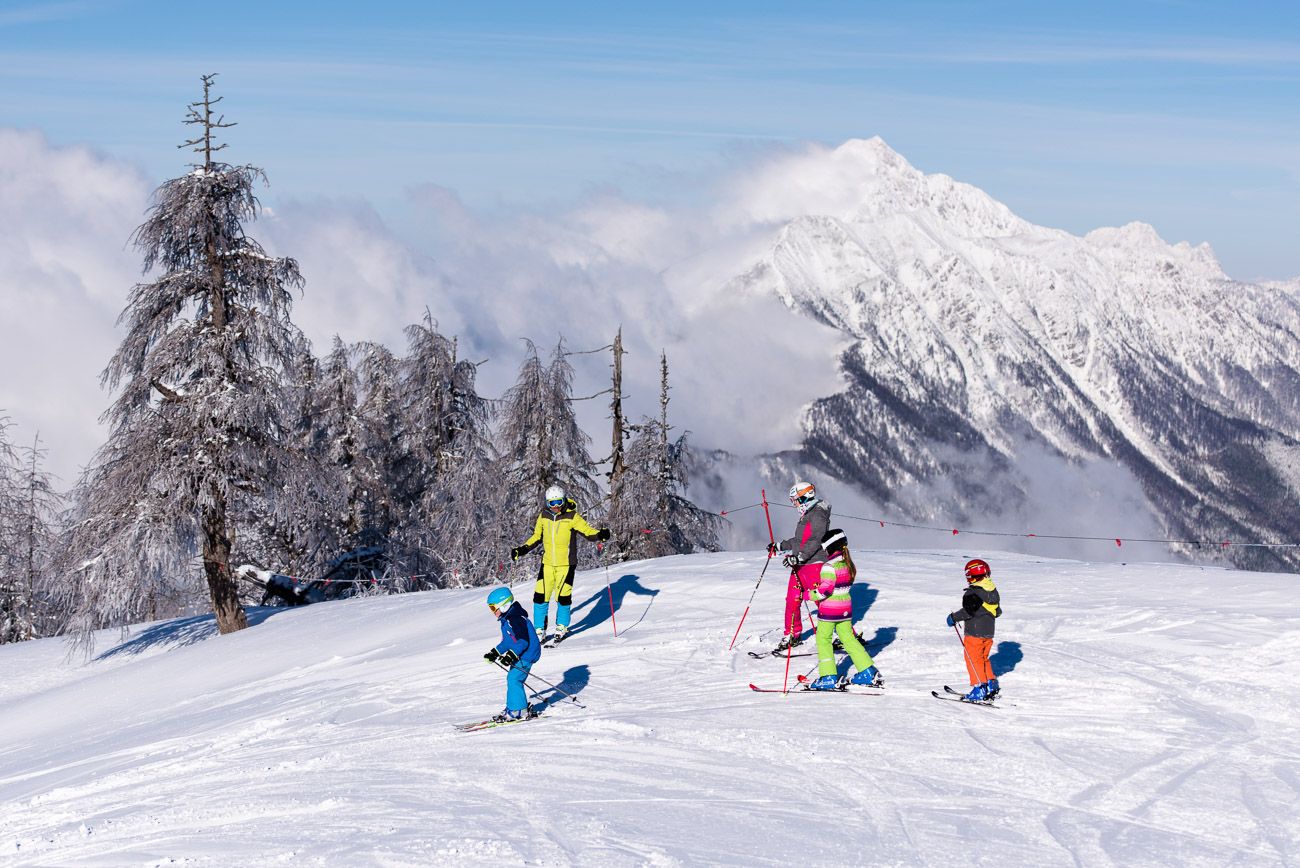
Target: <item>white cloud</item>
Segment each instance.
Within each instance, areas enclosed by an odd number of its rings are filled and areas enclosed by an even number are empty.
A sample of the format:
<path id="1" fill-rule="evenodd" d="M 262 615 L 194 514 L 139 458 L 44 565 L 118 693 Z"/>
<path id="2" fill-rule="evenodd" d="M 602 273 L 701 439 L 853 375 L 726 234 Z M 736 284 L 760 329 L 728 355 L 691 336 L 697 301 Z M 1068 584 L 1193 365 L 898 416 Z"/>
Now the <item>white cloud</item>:
<path id="1" fill-rule="evenodd" d="M 7 228 L 0 236 L 0 307 L 4 312 L 0 356 L 0 408 L 16 423 L 10 438 L 28 444 L 38 431 L 49 452 L 49 468 L 69 485 L 103 437 L 95 420 L 108 404 L 97 378 L 118 343 L 114 323 L 131 286 L 139 279 L 139 259 L 129 247 L 130 234 L 143 218 L 150 187 L 136 170 L 81 148 L 54 149 L 37 133 L 0 129 L 0 224 Z"/>

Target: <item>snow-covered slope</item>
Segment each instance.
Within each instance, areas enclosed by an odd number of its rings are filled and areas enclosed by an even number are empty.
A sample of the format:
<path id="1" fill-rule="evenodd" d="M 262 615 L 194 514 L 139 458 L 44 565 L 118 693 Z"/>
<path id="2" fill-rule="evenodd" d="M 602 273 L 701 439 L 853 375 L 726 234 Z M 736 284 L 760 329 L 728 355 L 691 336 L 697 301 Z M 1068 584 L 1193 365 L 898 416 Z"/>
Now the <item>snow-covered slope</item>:
<path id="1" fill-rule="evenodd" d="M 913 518 L 1034 515 L 1096 489 L 1096 480 L 1070 488 L 1058 482 L 1092 461 L 1119 469 L 1106 527 L 1073 527 L 1075 533 L 1156 533 L 1181 539 L 1289 542 L 1300 540 L 1300 489 L 1278 456 L 1292 453 L 1300 439 L 1300 297 L 1295 282 L 1252 284 L 1229 280 L 1206 245 L 1167 244 L 1145 223 L 1096 230 L 1082 237 L 1028 223 L 975 187 L 918 171 L 879 139 L 850 141 L 831 151 L 815 150 L 744 207 L 774 225 L 766 252 L 738 270 L 731 292 L 773 295 L 855 340 L 840 358 L 847 388 L 812 405 L 806 416 L 801 460 Z M 1298 563 L 1290 550 L 1233 549 L 1237 562 L 1257 567 Z M 1122 520 L 1117 502 L 1136 498 L 1141 504 Z"/>
<path id="2" fill-rule="evenodd" d="M 1300 629 L 1294 576 L 1161 564 L 1102 565 L 988 553 L 1006 606 L 995 656 L 1007 701 L 997 710 L 934 700 L 929 690 L 964 680 L 960 647 L 944 621 L 963 587 L 958 552 L 862 552 L 855 600 L 888 688 L 885 696 L 755 694 L 746 685 L 781 686 L 785 661 L 752 659 L 744 652 L 774 643 L 785 583 L 769 569 L 733 652 L 727 647 L 763 561 L 760 553 L 700 555 L 629 564 L 611 571 L 620 635 L 613 637 L 602 571 L 579 574 L 575 637 L 542 658 L 535 672 L 574 691 L 586 709 L 556 701 L 539 721 L 466 735 L 450 727 L 500 709 L 503 678 L 480 658 L 498 635 L 483 603 L 485 590 L 446 591 L 255 612 L 251 630 L 216 638 L 206 617 L 149 625 L 108 641 L 90 664 L 66 663 L 61 642 L 45 640 L 0 648 L 0 857 L 6 865 L 520 864 L 607 865 L 1087 864 L 1282 865 L 1300 860 L 1300 729 Z M 791 676 L 813 664 L 794 657 Z"/>

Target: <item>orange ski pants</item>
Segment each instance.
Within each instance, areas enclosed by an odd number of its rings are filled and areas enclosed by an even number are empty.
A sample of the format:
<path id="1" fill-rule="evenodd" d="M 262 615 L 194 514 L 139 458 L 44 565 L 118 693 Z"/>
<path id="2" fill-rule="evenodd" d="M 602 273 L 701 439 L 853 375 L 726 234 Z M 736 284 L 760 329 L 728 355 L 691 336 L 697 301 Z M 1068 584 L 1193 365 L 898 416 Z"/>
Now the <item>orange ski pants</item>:
<path id="1" fill-rule="evenodd" d="M 965 658 L 971 685 L 982 684 L 994 678 L 989 658 L 993 642 L 992 638 L 964 636 L 963 641 L 965 652 Z"/>

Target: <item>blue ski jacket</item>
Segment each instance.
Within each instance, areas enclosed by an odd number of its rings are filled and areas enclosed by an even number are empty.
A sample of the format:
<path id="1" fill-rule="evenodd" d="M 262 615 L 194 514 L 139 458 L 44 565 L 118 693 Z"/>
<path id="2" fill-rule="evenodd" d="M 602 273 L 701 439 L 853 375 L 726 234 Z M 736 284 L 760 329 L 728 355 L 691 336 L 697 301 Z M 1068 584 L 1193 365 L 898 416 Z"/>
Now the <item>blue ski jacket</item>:
<path id="1" fill-rule="evenodd" d="M 521 662 L 532 664 L 541 657 L 541 647 L 534 628 L 523 607 L 516 600 L 499 619 L 503 639 L 495 648 L 500 654 L 508 650 L 516 652 Z"/>

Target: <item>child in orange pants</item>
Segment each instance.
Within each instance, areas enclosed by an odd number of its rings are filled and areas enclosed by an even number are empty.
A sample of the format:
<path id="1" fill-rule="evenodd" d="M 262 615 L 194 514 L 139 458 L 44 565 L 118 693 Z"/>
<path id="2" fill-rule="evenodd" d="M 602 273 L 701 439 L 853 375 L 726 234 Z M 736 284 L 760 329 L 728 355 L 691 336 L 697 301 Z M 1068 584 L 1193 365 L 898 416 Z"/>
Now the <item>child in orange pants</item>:
<path id="1" fill-rule="evenodd" d="M 951 628 L 959 621 L 964 622 L 964 654 L 972 690 L 963 698 L 976 702 L 992 700 L 999 694 L 1000 689 L 989 660 L 995 632 L 995 622 L 1002 612 L 999 592 L 992 582 L 990 566 L 983 559 L 973 559 L 966 564 L 965 574 L 968 585 L 963 595 L 961 608 L 947 616 L 947 623 Z"/>

